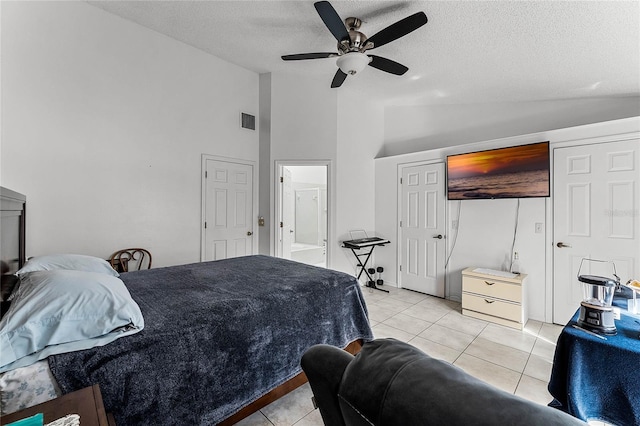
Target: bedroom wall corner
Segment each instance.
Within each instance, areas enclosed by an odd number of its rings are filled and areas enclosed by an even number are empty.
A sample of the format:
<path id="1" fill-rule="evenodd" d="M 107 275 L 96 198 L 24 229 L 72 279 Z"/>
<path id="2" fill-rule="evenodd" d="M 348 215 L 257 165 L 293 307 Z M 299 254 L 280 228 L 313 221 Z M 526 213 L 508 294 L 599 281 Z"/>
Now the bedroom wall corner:
<path id="1" fill-rule="evenodd" d="M 273 206 L 271 202 L 272 196 L 272 181 L 271 176 L 272 172 L 271 149 L 271 73 L 264 73 L 259 75 L 259 174 L 259 206 L 258 211 L 260 216 L 264 218 L 264 226 L 258 226 L 259 250 L 259 254 L 269 255 L 273 255 L 273 245 L 271 229 Z"/>
<path id="2" fill-rule="evenodd" d="M 329 160 L 332 165 L 332 179 L 329 183 L 331 216 L 328 230 L 333 242 L 328 251 L 330 268 L 353 274 L 356 268 L 352 254 L 341 247 L 340 242 L 349 238 L 349 230 L 364 229 L 371 234 L 376 234 L 375 223 L 375 189 L 374 156 L 381 148 L 383 140 L 384 111 L 383 106 L 363 97 L 361 93 L 354 95 L 346 86 L 339 89 L 331 89 L 324 78 L 280 73 L 271 73 L 269 78 L 260 75 L 261 107 L 269 111 L 270 134 L 261 141 L 260 161 L 262 171 L 269 167 L 269 192 L 270 212 L 275 212 L 275 198 L 274 189 L 276 161 L 315 160 Z M 277 232 L 272 232 L 269 248 L 275 254 Z M 269 157 L 263 142 L 269 139 Z M 271 223 L 271 230 L 274 230 L 275 223 Z"/>
<path id="3" fill-rule="evenodd" d="M 328 248 L 329 264 L 332 269 L 337 249 L 335 225 L 336 211 L 336 178 L 335 167 L 337 156 L 337 93 L 327 85 L 325 80 L 312 76 L 307 76 L 284 73 L 271 73 L 271 126 L 270 145 L 271 151 L 270 165 L 271 171 L 269 180 L 271 191 L 270 196 L 271 212 L 275 212 L 275 161 L 320 160 L 331 163 L 333 171 L 328 185 L 330 197 L 328 201 L 330 207 L 328 235 L 335 242 Z M 275 230 L 271 236 L 271 248 L 275 254 L 276 234 Z M 271 217 L 272 229 L 275 229 L 275 218 Z"/>
<path id="4" fill-rule="evenodd" d="M 83 2 L 2 2 L 2 184 L 26 194 L 29 200 L 27 245 L 28 255 L 67 252 L 105 257 L 121 247 L 142 246 L 152 251 L 154 267 L 200 261 L 201 155 L 206 154 L 258 161 L 258 133 L 240 128 L 240 112 L 258 114 L 259 75 Z"/>
<path id="5" fill-rule="evenodd" d="M 375 205 L 376 192 L 375 183 L 375 155 L 381 149 L 384 139 L 384 106 L 380 103 L 368 98 L 361 92 L 355 93 L 346 85 L 339 89 L 338 100 L 337 181 L 337 198 L 338 210 L 336 228 L 337 240 L 335 246 L 338 247 L 334 260 L 333 268 L 355 275 L 360 270 L 356 268 L 357 262 L 351 251 L 340 246 L 340 242 L 351 238 L 349 232 L 353 230 L 365 230 L 369 236 L 379 235 L 375 221 L 376 210 Z M 394 254 L 387 245 L 375 250 L 366 267 L 381 266 L 380 261 Z M 385 273 L 383 277 L 388 285 L 394 285 L 395 281 L 390 274 Z M 391 240 L 391 235 L 380 235 Z"/>

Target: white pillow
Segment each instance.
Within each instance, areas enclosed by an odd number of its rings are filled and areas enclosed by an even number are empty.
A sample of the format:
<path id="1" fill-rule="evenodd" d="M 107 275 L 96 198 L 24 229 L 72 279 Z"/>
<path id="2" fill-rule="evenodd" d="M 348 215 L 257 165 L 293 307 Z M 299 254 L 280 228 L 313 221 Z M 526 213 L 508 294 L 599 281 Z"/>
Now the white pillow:
<path id="1" fill-rule="evenodd" d="M 38 271 L 65 270 L 73 270 L 80 271 L 101 273 L 117 277 L 120 275 L 116 272 L 106 260 L 92 256 L 72 254 L 57 254 L 55 255 L 47 255 L 34 257 L 30 258 L 27 262 L 16 274 L 21 277 L 28 273 Z"/>
<path id="2" fill-rule="evenodd" d="M 118 278 L 100 273 L 64 270 L 34 271 L 21 278 L 21 284 L 7 313 L 0 321 L 0 372 L 27 365 L 53 354 L 85 349 L 106 344 L 120 337 L 138 332 L 144 328 L 144 320 L 139 307 L 122 281 Z"/>

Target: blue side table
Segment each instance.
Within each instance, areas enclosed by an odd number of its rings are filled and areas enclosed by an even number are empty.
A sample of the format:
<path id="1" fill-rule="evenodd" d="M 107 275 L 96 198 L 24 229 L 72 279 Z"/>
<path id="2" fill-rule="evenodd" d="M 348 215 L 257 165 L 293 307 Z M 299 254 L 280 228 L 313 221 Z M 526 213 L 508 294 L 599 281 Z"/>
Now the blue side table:
<path id="1" fill-rule="evenodd" d="M 617 334 L 613 336 L 604 336 L 606 340 L 594 336 L 572 326 L 577 323 L 578 311 L 563 329 L 557 343 L 550 382 L 547 388 L 555 400 L 549 404 L 583 420 L 599 420 L 621 426 L 635 425 L 640 426 L 640 315 L 627 312 L 627 298 L 614 298 L 613 305 L 621 309 L 621 318 L 615 321 Z"/>

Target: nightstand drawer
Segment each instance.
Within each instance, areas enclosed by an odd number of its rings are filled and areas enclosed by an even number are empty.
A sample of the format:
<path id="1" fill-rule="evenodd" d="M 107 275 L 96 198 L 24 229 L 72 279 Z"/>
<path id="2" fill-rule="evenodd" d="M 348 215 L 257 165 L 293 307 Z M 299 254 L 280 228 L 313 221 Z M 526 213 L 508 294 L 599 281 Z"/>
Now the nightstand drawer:
<path id="1" fill-rule="evenodd" d="M 512 301 L 520 304 L 522 300 L 522 289 L 521 285 L 502 282 L 494 279 L 470 277 L 464 277 L 464 292 L 473 293 L 484 296 Z"/>
<path id="2" fill-rule="evenodd" d="M 463 293 L 462 298 L 462 308 L 465 309 L 517 322 L 522 322 L 522 305 L 506 302 L 492 298 Z"/>

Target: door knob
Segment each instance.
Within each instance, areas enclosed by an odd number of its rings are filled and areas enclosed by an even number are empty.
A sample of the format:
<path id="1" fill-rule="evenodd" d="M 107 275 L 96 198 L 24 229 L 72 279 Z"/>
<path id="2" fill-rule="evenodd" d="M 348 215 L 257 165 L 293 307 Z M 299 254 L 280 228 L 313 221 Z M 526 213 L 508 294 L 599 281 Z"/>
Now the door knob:
<path id="1" fill-rule="evenodd" d="M 443 239 L 443 235 L 439 234 L 435 236 L 433 236 L 433 238 L 438 239 Z"/>
<path id="2" fill-rule="evenodd" d="M 254 234 L 250 231 L 248 231 L 247 234 L 247 236 L 250 236 Z"/>
<path id="3" fill-rule="evenodd" d="M 571 245 L 566 244 L 562 242 L 559 242 L 555 245 L 559 248 L 571 248 Z"/>

